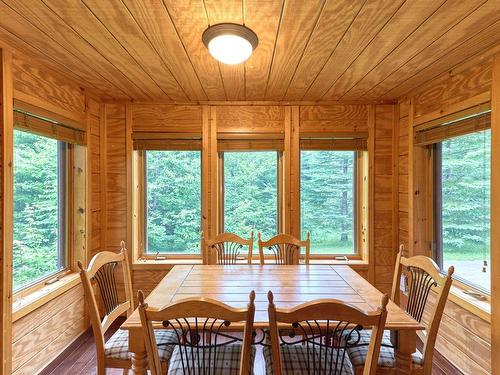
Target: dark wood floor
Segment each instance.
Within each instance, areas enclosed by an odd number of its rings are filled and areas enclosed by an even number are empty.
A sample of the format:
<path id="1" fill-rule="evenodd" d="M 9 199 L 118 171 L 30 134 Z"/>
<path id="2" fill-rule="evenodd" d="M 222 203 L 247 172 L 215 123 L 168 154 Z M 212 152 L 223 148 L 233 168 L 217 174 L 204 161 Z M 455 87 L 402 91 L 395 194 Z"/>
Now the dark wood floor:
<path id="1" fill-rule="evenodd" d="M 96 374 L 96 354 L 94 337 L 92 331 L 89 329 L 77 340 L 58 357 L 41 372 L 40 375 L 87 375 Z M 118 320 L 108 331 L 106 335 L 106 339 L 110 337 L 119 327 L 122 321 Z M 109 369 L 106 375 L 121 375 L 124 371 L 120 369 Z"/>
<path id="2" fill-rule="evenodd" d="M 95 341 L 91 330 L 88 330 L 73 344 L 67 349 L 41 372 L 40 375 L 91 375 L 96 374 L 96 362 Z M 442 356 L 437 352 L 434 357 L 433 370 L 433 375 L 464 375 Z M 257 353 L 254 371 L 255 375 L 265 375 L 265 369 L 261 352 Z M 116 324 L 109 329 L 106 335 L 106 339 L 112 335 L 119 327 L 122 321 L 117 321 Z M 116 369 L 107 369 L 107 375 L 121 375 L 124 370 Z"/>

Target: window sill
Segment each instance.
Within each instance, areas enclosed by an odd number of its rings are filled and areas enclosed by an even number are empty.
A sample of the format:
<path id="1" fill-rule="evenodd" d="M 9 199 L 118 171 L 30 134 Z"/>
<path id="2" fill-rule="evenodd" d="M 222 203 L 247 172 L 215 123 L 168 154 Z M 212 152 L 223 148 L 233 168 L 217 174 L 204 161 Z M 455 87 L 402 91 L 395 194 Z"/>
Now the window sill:
<path id="1" fill-rule="evenodd" d="M 317 264 L 338 265 L 345 265 L 352 266 L 355 268 L 368 268 L 368 262 L 363 260 L 355 259 L 345 260 L 323 259 L 310 259 L 310 264 Z"/>
<path id="2" fill-rule="evenodd" d="M 15 301 L 12 307 L 13 311 L 12 316 L 12 321 L 15 322 L 63 293 L 77 285 L 81 282 L 80 277 L 78 273 L 71 273 L 64 276 L 58 281 L 50 285 L 46 285 L 27 295 Z"/>
<path id="3" fill-rule="evenodd" d="M 491 305 L 490 301 L 486 300 L 481 300 L 469 295 L 465 294 L 465 289 L 457 285 L 453 285 L 450 291 L 449 300 L 466 310 L 484 320 L 491 323 Z"/>
<path id="4" fill-rule="evenodd" d="M 203 264 L 202 259 L 192 258 L 178 258 L 176 259 L 164 259 L 160 260 L 150 259 L 138 259 L 132 266 L 132 270 L 168 270 L 177 265 L 198 265 Z M 328 259 L 311 259 L 310 264 L 344 265 L 347 265 L 356 270 L 368 270 L 368 262 L 361 260 L 355 260 L 343 261 Z M 251 263 L 258 265 L 260 260 L 254 259 Z"/>
<path id="5" fill-rule="evenodd" d="M 171 269 L 174 265 L 199 265 L 203 263 L 201 258 L 176 258 L 156 260 L 157 259 L 147 259 L 141 258 L 132 264 L 132 270 L 167 270 Z"/>

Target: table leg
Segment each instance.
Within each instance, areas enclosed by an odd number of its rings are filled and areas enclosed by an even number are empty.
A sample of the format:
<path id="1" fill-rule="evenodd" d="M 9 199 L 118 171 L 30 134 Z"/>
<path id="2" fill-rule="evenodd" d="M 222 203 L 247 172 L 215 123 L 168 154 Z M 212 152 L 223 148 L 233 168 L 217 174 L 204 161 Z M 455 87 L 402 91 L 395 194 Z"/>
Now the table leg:
<path id="1" fill-rule="evenodd" d="M 147 355 L 144 342 L 143 336 L 140 330 L 135 329 L 131 329 L 129 332 L 129 351 L 131 352 L 132 372 L 133 374 L 142 375 L 147 374 L 148 364 Z"/>
<path id="2" fill-rule="evenodd" d="M 395 356 L 396 362 L 397 374 L 406 375 L 411 374 L 412 359 L 412 355 L 416 350 L 416 331 L 412 330 L 400 330 L 398 333 L 398 345 L 396 349 Z"/>
<path id="3" fill-rule="evenodd" d="M 147 373 L 148 364 L 146 352 L 137 353 L 135 352 L 132 352 L 132 370 L 133 374 L 138 374 L 142 375 Z"/>

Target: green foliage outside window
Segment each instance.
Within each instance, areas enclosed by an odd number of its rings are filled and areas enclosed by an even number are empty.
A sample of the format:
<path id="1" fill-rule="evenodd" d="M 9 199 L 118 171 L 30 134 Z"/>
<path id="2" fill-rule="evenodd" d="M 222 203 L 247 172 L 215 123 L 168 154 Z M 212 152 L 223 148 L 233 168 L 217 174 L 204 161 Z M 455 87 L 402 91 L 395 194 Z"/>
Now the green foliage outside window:
<path id="1" fill-rule="evenodd" d="M 58 218 L 58 141 L 48 138 L 21 131 L 14 130 L 14 197 L 13 204 L 14 208 L 13 237 L 13 290 L 18 290 L 36 280 L 60 270 L 60 264 L 58 246 L 59 229 Z"/>
<path id="2" fill-rule="evenodd" d="M 147 179 L 147 244 L 146 251 L 150 253 L 200 253 L 201 215 L 201 151 L 146 151 Z"/>
<path id="3" fill-rule="evenodd" d="M 301 218 L 302 238 L 306 238 L 307 232 L 311 232 L 311 253 L 321 254 L 323 253 L 350 254 L 354 253 L 354 175 L 355 151 L 301 151 L 301 196 Z"/>
<path id="4" fill-rule="evenodd" d="M 442 220 L 443 262 L 445 266 L 454 265 L 456 269 L 456 274 L 489 290 L 489 275 L 482 272 L 483 256 L 489 261 L 490 243 L 490 194 L 491 132 L 488 130 L 446 140 L 442 144 Z"/>
<path id="5" fill-rule="evenodd" d="M 278 166 L 278 153 L 274 151 L 262 151 L 258 152 L 224 152 L 224 231 L 234 233 L 244 238 L 248 238 L 252 229 L 255 233 L 260 231 L 264 241 L 277 234 L 278 214 L 277 208 L 278 190 L 277 170 Z"/>

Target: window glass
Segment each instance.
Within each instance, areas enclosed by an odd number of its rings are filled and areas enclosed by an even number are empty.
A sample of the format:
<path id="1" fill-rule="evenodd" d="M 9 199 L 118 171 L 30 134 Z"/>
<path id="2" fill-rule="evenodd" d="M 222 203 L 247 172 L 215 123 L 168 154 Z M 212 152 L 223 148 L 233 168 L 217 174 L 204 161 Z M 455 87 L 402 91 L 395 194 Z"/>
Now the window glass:
<path id="1" fill-rule="evenodd" d="M 14 178 L 13 211 L 14 218 L 13 227 L 13 289 L 17 290 L 58 271 L 65 267 L 64 244 L 65 181 L 65 143 L 52 139 L 18 130 L 14 130 Z"/>
<path id="2" fill-rule="evenodd" d="M 490 269 L 489 265 L 490 253 L 490 159 L 491 153 L 490 140 L 490 130 L 487 130 L 446 140 L 441 143 L 441 208 L 440 213 L 442 221 L 441 237 L 440 256 L 444 271 L 452 264 L 455 268 L 455 275 L 465 281 L 488 291 L 490 290 Z"/>
<path id="3" fill-rule="evenodd" d="M 145 190 L 146 196 L 146 253 L 171 253 L 188 254 L 200 254 L 201 215 L 201 151 L 145 151 L 146 163 L 146 186 Z"/>
<path id="4" fill-rule="evenodd" d="M 302 150 L 301 155 L 301 164 L 300 168 L 301 178 L 300 198 L 301 202 L 301 226 L 302 238 L 306 238 L 307 232 L 311 232 L 311 254 L 351 254 L 355 253 L 354 244 L 355 233 L 354 226 L 355 198 L 355 151 L 310 151 Z"/>
<path id="5" fill-rule="evenodd" d="M 223 152 L 224 167 L 223 171 L 224 187 L 224 231 L 234 233 L 244 238 L 248 238 L 252 229 L 256 232 L 260 231 L 264 240 L 268 239 L 277 234 L 278 220 L 278 151 L 260 151 L 258 152 Z"/>

